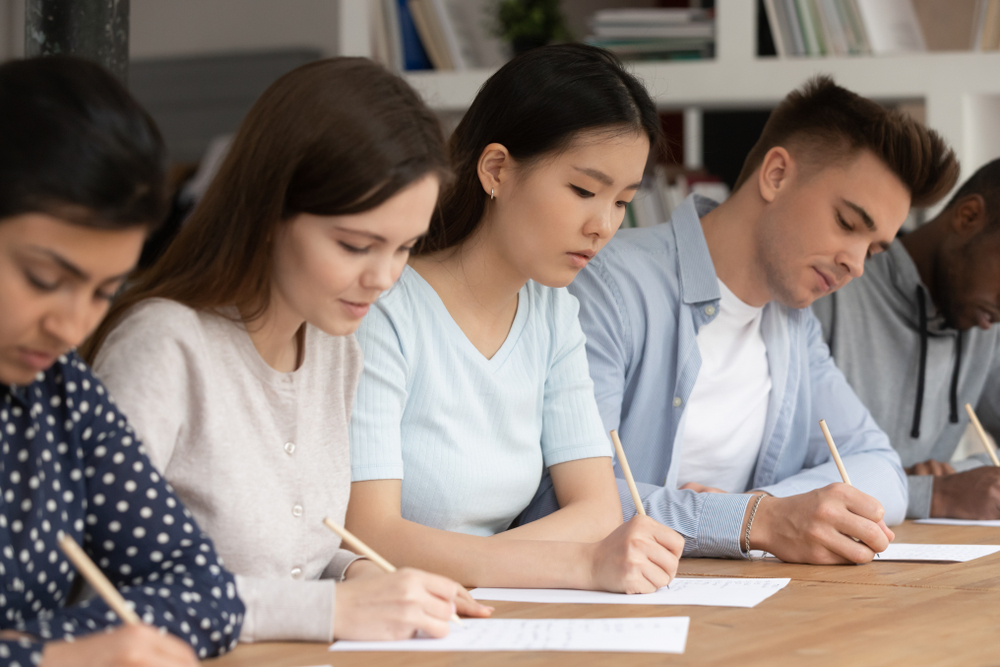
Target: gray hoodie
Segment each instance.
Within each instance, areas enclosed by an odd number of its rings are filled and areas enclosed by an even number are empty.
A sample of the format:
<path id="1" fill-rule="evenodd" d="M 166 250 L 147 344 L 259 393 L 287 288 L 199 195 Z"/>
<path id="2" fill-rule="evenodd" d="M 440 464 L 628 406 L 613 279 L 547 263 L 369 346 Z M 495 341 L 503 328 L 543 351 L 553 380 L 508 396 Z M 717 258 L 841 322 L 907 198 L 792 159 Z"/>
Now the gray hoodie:
<path id="1" fill-rule="evenodd" d="M 969 421 L 963 406 L 971 402 L 987 431 L 1000 435 L 1000 326 L 985 331 L 975 328 L 962 332 L 946 327 L 943 316 L 938 313 L 906 248 L 898 241 L 866 262 L 864 275 L 812 305 L 837 364 L 900 455 L 904 468 L 929 459 L 949 462 Z M 929 517 L 933 480 L 932 476 L 909 476 L 908 519 Z M 985 465 L 986 458 L 973 457 L 953 464 L 958 472 Z"/>

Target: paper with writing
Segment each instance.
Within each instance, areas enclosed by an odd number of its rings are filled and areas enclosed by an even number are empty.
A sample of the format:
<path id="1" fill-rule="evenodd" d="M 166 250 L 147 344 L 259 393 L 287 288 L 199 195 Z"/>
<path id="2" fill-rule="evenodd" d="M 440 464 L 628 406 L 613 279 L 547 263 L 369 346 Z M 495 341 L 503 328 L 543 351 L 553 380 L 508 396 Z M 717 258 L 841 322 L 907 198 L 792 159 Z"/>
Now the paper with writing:
<path id="1" fill-rule="evenodd" d="M 477 588 L 470 592 L 473 597 L 480 600 L 544 603 L 678 605 L 722 606 L 752 608 L 787 585 L 791 579 L 785 578 L 676 578 L 668 588 L 664 587 L 653 593 L 630 595 L 602 592 L 560 589 L 531 589 Z"/>
<path id="2" fill-rule="evenodd" d="M 441 639 L 422 638 L 382 642 L 338 641 L 330 647 L 330 651 L 589 651 L 612 652 L 684 653 L 690 617 L 663 617 L 654 618 L 555 619 L 462 619 L 467 628 L 458 628 L 453 625 L 449 636 Z"/>
<path id="3" fill-rule="evenodd" d="M 1000 551 L 1000 546 L 984 545 L 917 544 L 895 543 L 890 543 L 887 549 L 880 554 L 880 560 L 887 561 L 925 561 L 948 562 L 964 562 L 992 554 Z"/>

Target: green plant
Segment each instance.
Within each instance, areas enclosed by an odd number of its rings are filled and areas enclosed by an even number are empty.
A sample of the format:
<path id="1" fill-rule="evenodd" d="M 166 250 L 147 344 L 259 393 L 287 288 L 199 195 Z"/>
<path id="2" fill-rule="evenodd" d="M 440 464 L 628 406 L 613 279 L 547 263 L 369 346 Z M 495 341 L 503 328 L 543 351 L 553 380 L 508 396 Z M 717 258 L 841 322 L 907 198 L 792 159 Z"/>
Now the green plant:
<path id="1" fill-rule="evenodd" d="M 565 19 L 560 9 L 560 0 L 502 0 L 498 5 L 497 15 L 498 19 L 497 34 L 513 45 L 515 53 L 531 48 L 544 45 L 556 40 L 566 40 L 570 38 Z"/>

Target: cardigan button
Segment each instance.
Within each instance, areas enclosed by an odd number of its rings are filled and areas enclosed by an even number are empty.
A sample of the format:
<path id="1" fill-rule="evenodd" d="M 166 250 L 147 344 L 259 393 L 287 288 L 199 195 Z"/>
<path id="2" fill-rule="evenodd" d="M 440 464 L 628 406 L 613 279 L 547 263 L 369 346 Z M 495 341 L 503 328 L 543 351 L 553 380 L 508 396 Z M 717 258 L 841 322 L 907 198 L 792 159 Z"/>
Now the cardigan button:
<path id="1" fill-rule="evenodd" d="M 674 408 L 679 407 L 682 405 L 682 401 L 681 397 L 677 396 L 679 397 L 674 397 L 674 398 L 672 403 Z"/>
<path id="2" fill-rule="evenodd" d="M 290 456 L 294 454 L 296 447 L 295 443 L 291 442 L 286 442 L 283 447 L 285 452 Z"/>
<path id="3" fill-rule="evenodd" d="M 302 569 L 299 567 L 293 567 L 290 574 L 293 579 L 297 579 L 301 578 L 302 574 Z"/>
<path id="4" fill-rule="evenodd" d="M 295 504 L 292 509 L 292 513 L 294 517 L 298 518 L 302 516 L 304 512 L 303 506 L 299 504 Z"/>

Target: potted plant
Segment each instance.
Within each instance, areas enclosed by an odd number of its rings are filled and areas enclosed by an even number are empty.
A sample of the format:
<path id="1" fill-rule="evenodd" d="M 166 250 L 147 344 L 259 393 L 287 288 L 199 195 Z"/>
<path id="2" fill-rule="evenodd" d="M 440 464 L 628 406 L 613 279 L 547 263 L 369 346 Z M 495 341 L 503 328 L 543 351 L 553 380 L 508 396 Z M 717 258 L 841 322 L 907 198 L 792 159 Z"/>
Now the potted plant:
<path id="1" fill-rule="evenodd" d="M 498 21 L 497 32 L 498 36 L 510 43 L 515 54 L 556 41 L 562 41 L 570 38 L 565 19 L 560 9 L 560 0 L 503 0 L 498 4 L 497 15 Z"/>

